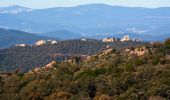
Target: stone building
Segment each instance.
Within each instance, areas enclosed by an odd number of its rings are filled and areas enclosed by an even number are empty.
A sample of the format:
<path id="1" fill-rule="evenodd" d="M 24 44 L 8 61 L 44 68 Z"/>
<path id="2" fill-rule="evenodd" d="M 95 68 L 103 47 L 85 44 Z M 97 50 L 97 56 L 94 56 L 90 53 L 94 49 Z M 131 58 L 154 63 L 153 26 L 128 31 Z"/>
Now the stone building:
<path id="1" fill-rule="evenodd" d="M 45 40 L 40 40 L 35 43 L 37 46 L 43 45 L 47 43 Z"/>
<path id="2" fill-rule="evenodd" d="M 14 46 L 21 47 L 25 47 L 27 45 L 25 44 L 17 44 Z"/>
<path id="3" fill-rule="evenodd" d="M 125 36 L 121 39 L 122 42 L 131 41 L 129 36 L 127 35 Z"/>
<path id="4" fill-rule="evenodd" d="M 105 38 L 101 41 L 106 42 L 114 42 L 119 41 L 117 39 L 113 37 L 114 38 Z"/>

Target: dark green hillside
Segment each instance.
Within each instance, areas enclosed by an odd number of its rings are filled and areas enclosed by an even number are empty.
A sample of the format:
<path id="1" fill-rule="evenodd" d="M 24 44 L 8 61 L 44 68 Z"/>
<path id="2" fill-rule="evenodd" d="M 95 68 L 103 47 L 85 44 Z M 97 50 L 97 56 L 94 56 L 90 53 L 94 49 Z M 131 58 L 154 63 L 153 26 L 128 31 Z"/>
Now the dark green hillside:
<path id="1" fill-rule="evenodd" d="M 85 55 L 92 55 L 97 53 L 101 51 L 106 48 L 107 45 L 109 45 L 113 48 L 118 49 L 123 48 L 128 46 L 132 46 L 141 45 L 142 43 L 125 42 L 123 43 L 104 43 L 98 40 L 89 40 L 85 42 L 84 41 L 76 40 L 70 40 L 68 41 L 64 41 L 57 43 L 59 44 L 51 45 L 33 46 L 28 46 L 23 48 L 21 47 L 12 47 L 7 49 L 1 50 L 0 51 L 0 71 L 11 71 L 16 69 L 19 67 L 20 67 L 25 71 L 27 71 L 32 68 L 38 66 L 43 66 L 53 60 L 59 60 L 57 59 L 63 60 L 67 58 L 68 57 L 78 55 L 78 56 Z"/>
<path id="2" fill-rule="evenodd" d="M 51 69 L 42 69 L 39 71 L 33 71 L 33 70 L 28 73 L 16 73 L 5 75 L 0 76 L 0 99 L 3 100 L 169 100 L 170 98 L 170 47 L 170 40 L 167 40 L 165 44 L 161 43 L 155 43 L 151 45 L 145 45 L 147 52 L 141 56 L 131 55 L 124 50 L 112 50 L 106 53 L 107 49 L 103 52 L 86 59 L 78 63 L 62 62 L 55 63 Z M 133 48 L 130 49 L 133 50 Z"/>

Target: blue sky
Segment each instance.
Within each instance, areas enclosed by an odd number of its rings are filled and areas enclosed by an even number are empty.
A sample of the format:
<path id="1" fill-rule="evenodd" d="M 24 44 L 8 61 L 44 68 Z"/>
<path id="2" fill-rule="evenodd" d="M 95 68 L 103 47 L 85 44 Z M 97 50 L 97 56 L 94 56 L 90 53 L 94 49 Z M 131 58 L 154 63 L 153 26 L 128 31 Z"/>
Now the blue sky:
<path id="1" fill-rule="evenodd" d="M 99 3 L 103 3 L 111 5 L 127 6 L 132 7 L 147 7 L 151 8 L 162 7 L 170 7 L 170 0 L 0 0 L 0 6 L 2 6 L 17 5 L 33 8 L 42 8 L 59 7 L 66 7 L 80 5 L 86 4 Z"/>

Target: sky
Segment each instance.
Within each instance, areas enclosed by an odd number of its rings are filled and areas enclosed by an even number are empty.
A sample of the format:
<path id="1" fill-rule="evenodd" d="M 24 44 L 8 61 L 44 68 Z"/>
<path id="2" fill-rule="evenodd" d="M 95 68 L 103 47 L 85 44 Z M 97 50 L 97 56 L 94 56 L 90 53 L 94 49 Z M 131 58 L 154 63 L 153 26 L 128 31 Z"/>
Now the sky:
<path id="1" fill-rule="evenodd" d="M 149 8 L 166 7 L 170 7 L 170 0 L 0 0 L 0 7 L 8 6 L 12 5 L 16 5 L 32 8 L 40 8 L 38 9 L 44 8 L 61 7 L 70 7 L 80 5 L 89 4 L 98 3 L 102 3 L 115 6 L 119 6 L 136 7 L 145 7 Z"/>

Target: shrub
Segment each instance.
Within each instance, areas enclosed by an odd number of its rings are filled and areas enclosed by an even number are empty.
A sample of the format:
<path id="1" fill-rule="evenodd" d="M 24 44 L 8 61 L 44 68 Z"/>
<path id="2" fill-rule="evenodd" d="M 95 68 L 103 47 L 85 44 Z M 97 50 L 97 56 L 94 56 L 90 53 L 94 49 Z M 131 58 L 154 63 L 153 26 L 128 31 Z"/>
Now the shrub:
<path id="1" fill-rule="evenodd" d="M 128 71 L 134 70 L 132 69 L 134 68 L 132 63 L 127 63 L 125 66 Z"/>
<path id="2" fill-rule="evenodd" d="M 164 44 L 169 47 L 170 47 L 170 38 L 166 40 Z"/>
<path id="3" fill-rule="evenodd" d="M 152 57 L 152 63 L 153 65 L 157 65 L 159 62 L 159 58 L 158 57 L 154 57 L 153 59 Z"/>
<path id="4" fill-rule="evenodd" d="M 143 59 L 138 59 L 138 58 L 134 60 L 134 64 L 135 66 L 139 66 L 145 64 L 145 60 Z"/>
<path id="5" fill-rule="evenodd" d="M 86 77 L 97 77 L 98 75 L 106 73 L 106 70 L 108 69 L 102 68 L 98 69 L 97 69 L 93 71 L 94 70 L 87 70 L 81 73 L 77 76 L 77 78 Z"/>

